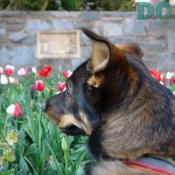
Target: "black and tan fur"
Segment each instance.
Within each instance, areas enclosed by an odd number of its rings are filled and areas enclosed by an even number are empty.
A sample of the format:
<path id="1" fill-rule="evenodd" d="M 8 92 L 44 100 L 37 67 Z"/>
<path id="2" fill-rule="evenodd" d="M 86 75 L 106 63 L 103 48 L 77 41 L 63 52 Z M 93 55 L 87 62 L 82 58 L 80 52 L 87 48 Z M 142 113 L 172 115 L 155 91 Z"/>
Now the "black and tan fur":
<path id="1" fill-rule="evenodd" d="M 65 133 L 73 135 L 80 135 L 84 134 L 89 135 L 89 139 L 88 144 L 90 152 L 97 162 L 92 168 L 87 171 L 87 174 L 94 175 L 147 175 L 142 172 L 129 168 L 122 161 L 128 159 L 133 159 L 148 155 L 175 156 L 175 98 L 171 92 L 151 77 L 147 69 L 141 60 L 143 53 L 137 44 L 114 45 L 106 39 L 95 34 L 87 29 L 83 29 L 84 33 L 92 40 L 92 56 L 75 70 L 70 78 L 66 82 L 67 90 L 52 97 L 48 101 L 46 107 L 46 111 L 49 117 L 52 118 Z"/>

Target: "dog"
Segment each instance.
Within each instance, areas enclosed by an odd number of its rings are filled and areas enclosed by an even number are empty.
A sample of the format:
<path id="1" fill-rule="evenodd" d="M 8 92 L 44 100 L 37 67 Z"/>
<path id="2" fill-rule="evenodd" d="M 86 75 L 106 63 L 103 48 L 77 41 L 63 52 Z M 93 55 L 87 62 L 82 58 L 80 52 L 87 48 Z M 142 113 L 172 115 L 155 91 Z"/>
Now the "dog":
<path id="1" fill-rule="evenodd" d="M 88 175 L 145 175 L 158 174 L 154 172 L 149 172 L 129 166 L 126 162 L 141 159 L 150 155 L 164 157 L 173 157 L 175 154 L 175 98 L 171 91 L 159 83 L 150 75 L 149 71 L 142 61 L 143 53 L 140 47 L 136 43 L 122 44 L 114 44 L 104 37 L 100 36 L 85 28 L 81 29 L 89 38 L 92 42 L 92 52 L 90 58 L 80 65 L 66 81 L 66 90 L 59 94 L 55 95 L 49 99 L 46 104 L 45 110 L 48 116 L 58 124 L 59 128 L 65 133 L 69 135 L 89 135 L 88 147 L 91 154 L 96 161 L 95 165 L 90 168 L 86 171 Z M 172 174 L 175 174 L 174 169 Z"/>

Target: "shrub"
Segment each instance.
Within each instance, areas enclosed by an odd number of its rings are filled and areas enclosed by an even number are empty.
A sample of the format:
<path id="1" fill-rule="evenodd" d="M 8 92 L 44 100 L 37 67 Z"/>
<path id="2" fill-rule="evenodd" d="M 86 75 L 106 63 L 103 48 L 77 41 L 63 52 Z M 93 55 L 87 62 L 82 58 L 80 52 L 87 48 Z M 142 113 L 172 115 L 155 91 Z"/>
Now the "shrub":
<path id="1" fill-rule="evenodd" d="M 62 0 L 61 3 L 62 1 L 62 5 L 63 9 L 72 11 L 76 10 L 74 11 L 79 10 L 80 10 L 81 6 L 81 0 Z"/>

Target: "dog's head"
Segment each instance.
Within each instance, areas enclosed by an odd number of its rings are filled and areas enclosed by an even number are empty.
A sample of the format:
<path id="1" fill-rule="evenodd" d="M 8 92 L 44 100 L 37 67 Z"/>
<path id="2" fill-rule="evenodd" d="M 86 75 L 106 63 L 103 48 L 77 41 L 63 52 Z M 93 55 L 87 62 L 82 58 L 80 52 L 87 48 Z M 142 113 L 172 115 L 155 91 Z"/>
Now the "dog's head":
<path id="1" fill-rule="evenodd" d="M 102 117 L 105 112 L 106 114 L 122 102 L 122 101 L 128 93 L 132 93 L 128 88 L 135 85 L 133 84 L 138 81 L 137 74 L 139 74 L 137 68 L 133 67 L 133 62 L 140 65 L 143 71 L 147 73 L 146 68 L 142 65 L 141 58 L 143 54 L 141 50 L 137 44 L 114 45 L 106 39 L 97 35 L 90 31 L 86 29 L 82 29 L 85 34 L 91 39 L 92 43 L 92 52 L 91 57 L 77 68 L 73 73 L 66 81 L 66 89 L 65 91 L 50 98 L 47 102 L 45 110 L 49 117 L 53 119 L 58 125 L 61 129 L 64 132 L 71 135 L 91 135 L 94 129 L 104 122 Z"/>

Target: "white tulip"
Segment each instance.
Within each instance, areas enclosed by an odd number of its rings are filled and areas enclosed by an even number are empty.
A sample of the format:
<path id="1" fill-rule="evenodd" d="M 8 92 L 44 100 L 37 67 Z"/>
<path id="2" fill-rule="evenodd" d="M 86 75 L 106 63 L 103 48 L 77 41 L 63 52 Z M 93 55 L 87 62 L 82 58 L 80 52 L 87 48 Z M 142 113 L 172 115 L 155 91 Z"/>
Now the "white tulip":
<path id="1" fill-rule="evenodd" d="M 37 69 L 34 67 L 32 67 L 32 73 L 37 73 Z"/>
<path id="2" fill-rule="evenodd" d="M 16 105 L 12 104 L 11 105 L 7 107 L 6 112 L 8 114 L 13 115 L 15 111 L 15 106 Z"/>
<path id="3" fill-rule="evenodd" d="M 2 85 L 8 84 L 8 80 L 6 76 L 3 74 L 1 75 L 0 76 L 0 84 L 4 84 Z"/>
<path id="4" fill-rule="evenodd" d="M 69 78 L 72 74 L 72 71 L 68 70 L 68 76 Z"/>
<path id="5" fill-rule="evenodd" d="M 12 85 L 13 84 L 16 82 L 14 78 L 13 77 L 9 77 L 9 81 Z"/>
<path id="6" fill-rule="evenodd" d="M 172 73 L 171 72 L 167 72 L 166 75 L 166 79 L 171 79 L 172 77 Z"/>

